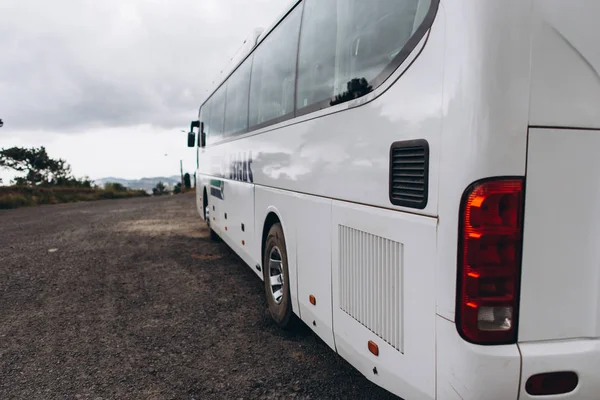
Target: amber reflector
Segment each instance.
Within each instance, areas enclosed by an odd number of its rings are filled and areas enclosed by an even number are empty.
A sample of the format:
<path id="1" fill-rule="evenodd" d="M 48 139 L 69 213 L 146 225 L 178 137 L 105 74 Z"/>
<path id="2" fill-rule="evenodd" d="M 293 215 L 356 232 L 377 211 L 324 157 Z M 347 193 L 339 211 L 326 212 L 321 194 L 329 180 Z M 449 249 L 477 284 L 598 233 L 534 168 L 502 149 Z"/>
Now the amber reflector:
<path id="1" fill-rule="evenodd" d="M 369 341 L 368 344 L 368 348 L 370 352 L 376 356 L 380 355 L 379 354 L 379 352 L 378 345 L 373 342 L 374 341 Z"/>
<path id="2" fill-rule="evenodd" d="M 316 300 L 315 296 L 311 295 L 309 296 L 309 300 L 312 305 L 316 305 Z"/>

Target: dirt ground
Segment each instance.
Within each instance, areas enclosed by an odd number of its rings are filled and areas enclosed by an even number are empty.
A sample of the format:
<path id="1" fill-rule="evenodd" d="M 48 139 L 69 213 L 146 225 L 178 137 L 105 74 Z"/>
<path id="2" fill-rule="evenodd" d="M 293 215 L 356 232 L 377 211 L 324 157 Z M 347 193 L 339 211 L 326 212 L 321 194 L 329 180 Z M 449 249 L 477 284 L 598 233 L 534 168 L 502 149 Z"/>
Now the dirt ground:
<path id="1" fill-rule="evenodd" d="M 267 316 L 262 283 L 225 244 L 210 242 L 205 227 L 196 216 L 193 194 L 168 197 L 102 201 L 0 211 L 0 399 L 398 399 L 367 380 L 304 327 L 290 333 L 279 330 Z"/>

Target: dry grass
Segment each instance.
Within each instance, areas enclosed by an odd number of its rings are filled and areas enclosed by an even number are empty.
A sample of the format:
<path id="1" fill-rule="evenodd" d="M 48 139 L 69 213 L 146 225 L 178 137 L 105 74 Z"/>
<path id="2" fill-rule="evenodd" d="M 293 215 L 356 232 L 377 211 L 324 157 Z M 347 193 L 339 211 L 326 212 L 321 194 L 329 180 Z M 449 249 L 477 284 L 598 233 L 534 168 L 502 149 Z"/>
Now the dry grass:
<path id="1" fill-rule="evenodd" d="M 135 197 L 148 196 L 144 191 L 132 190 L 122 190 L 120 191 L 89 188 L 67 187 L 42 187 L 20 186 L 5 186 L 0 188 L 0 209 L 9 209 L 21 207 L 48 204 L 53 204 L 106 199 L 114 199 Z"/>

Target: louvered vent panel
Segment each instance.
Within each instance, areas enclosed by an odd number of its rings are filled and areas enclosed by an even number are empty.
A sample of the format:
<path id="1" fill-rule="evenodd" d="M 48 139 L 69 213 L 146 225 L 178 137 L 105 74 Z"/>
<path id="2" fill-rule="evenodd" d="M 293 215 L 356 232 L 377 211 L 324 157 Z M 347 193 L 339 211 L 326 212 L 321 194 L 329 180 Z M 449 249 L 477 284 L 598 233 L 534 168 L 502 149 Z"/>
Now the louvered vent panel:
<path id="1" fill-rule="evenodd" d="M 377 236 L 345 226 L 339 225 L 340 294 L 340 308 L 349 315 L 399 351 L 403 353 L 403 312 L 402 293 L 403 271 L 403 247 L 401 243 Z"/>
<path id="2" fill-rule="evenodd" d="M 427 141 L 423 140 L 410 140 L 412 141 L 397 142 L 392 145 L 390 155 L 390 200 L 392 204 L 407 207 L 421 209 L 426 208 L 428 197 L 428 173 L 429 147 Z"/>

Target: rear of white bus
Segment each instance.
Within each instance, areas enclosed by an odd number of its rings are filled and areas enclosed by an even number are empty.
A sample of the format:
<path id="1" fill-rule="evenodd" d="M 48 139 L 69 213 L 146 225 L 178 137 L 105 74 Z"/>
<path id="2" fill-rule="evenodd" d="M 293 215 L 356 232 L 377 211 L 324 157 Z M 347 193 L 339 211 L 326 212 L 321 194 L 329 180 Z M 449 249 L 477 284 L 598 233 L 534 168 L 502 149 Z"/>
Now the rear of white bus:
<path id="1" fill-rule="evenodd" d="M 440 186 L 440 220 L 438 232 L 437 329 L 437 399 L 468 400 L 600 399 L 600 24 L 600 2 L 593 0 L 572 0 L 486 1 L 474 6 L 474 1 L 447 0 L 443 3 L 448 22 L 444 97 L 449 98 L 444 124 Z M 481 32 L 484 38 L 466 39 L 464 31 Z M 453 79 L 460 80 L 460 90 L 449 86 Z M 471 49 L 460 48 L 461 37 L 465 46 L 472 45 Z M 467 115 L 459 115 L 458 104 Z"/>

